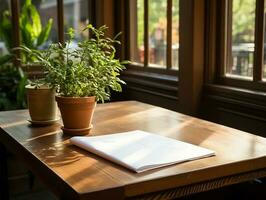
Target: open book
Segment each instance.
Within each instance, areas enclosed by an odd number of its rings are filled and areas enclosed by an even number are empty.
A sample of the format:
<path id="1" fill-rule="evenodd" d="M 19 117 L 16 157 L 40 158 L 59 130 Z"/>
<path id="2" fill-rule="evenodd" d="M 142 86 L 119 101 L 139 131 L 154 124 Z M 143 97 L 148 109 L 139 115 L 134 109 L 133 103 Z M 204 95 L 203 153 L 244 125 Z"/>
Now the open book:
<path id="1" fill-rule="evenodd" d="M 85 137 L 76 136 L 71 138 L 69 142 L 86 150 L 113 162 L 123 166 L 138 173 L 144 171 L 178 163 L 191 160 L 202 158 L 214 155 L 214 151 L 209 150 L 204 148 L 180 141 L 162 136 L 138 130 L 128 132 L 97 136 Z"/>

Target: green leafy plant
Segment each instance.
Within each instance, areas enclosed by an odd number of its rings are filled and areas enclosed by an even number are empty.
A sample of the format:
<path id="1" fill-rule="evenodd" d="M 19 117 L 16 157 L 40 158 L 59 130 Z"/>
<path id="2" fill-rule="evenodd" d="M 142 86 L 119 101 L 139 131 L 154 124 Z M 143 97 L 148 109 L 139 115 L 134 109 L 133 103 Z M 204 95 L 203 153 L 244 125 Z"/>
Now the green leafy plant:
<path id="1" fill-rule="evenodd" d="M 84 40 L 78 43 L 78 47 L 74 49 L 70 48 L 70 45 L 74 37 L 74 30 L 70 29 L 68 33 L 70 39 L 63 45 L 59 43 L 51 44 L 49 48 L 45 50 L 32 50 L 24 46 L 21 48 L 30 55 L 34 55 L 40 64 L 44 67 L 45 73 L 44 82 L 57 89 L 59 95 L 67 97 L 78 97 L 95 96 L 97 100 L 103 102 L 110 98 L 110 90 L 118 91 L 122 91 L 121 84 L 125 83 L 118 77 L 123 69 L 125 69 L 124 65 L 127 61 L 121 62 L 115 58 L 115 52 L 114 43 L 121 43 L 115 39 L 117 38 L 111 39 L 105 37 L 106 26 L 103 26 L 98 29 L 89 24 L 85 30 L 89 30 L 93 36 L 90 39 Z"/>
<path id="2" fill-rule="evenodd" d="M 10 54 L 0 57 L 0 110 L 7 110 L 14 109 L 25 108 L 26 104 L 25 97 L 25 86 L 29 81 L 23 71 L 20 67 L 15 67 L 12 62 L 14 56 Z M 33 5 L 31 0 L 26 0 L 21 10 L 19 21 L 19 26 L 21 39 L 21 43 L 29 48 L 37 49 L 48 40 L 50 33 L 53 21 L 52 19 L 49 19 L 47 24 L 43 28 L 41 23 L 40 16 L 35 6 Z M 14 46 L 12 25 L 11 14 L 9 10 L 5 10 L 2 15 L 2 19 L 0 22 L 0 39 L 5 42 L 5 44 L 10 53 L 12 53 L 12 49 Z M 33 61 L 35 57 L 27 56 L 22 53 L 22 62 Z"/>
<path id="3" fill-rule="evenodd" d="M 0 57 L 0 104 L 0 110 L 21 109 L 26 107 L 25 92 L 25 86 L 27 83 L 27 78 L 20 67 L 15 67 L 11 61 L 13 60 L 14 56 L 9 54 L 4 56 Z"/>
<path id="4" fill-rule="evenodd" d="M 46 25 L 47 26 L 42 27 L 40 16 L 35 6 L 33 5 L 31 0 L 26 0 L 23 6 L 22 7 L 19 20 L 19 26 L 22 44 L 32 49 L 36 49 L 47 41 L 48 37 L 49 37 L 53 21 L 52 19 L 49 19 Z M 5 43 L 8 49 L 11 50 L 12 47 L 14 47 L 12 36 L 13 35 L 12 30 L 12 28 L 11 13 L 7 10 L 3 12 L 3 14 L 2 19 L 0 23 L 0 37 Z"/>
<path id="5" fill-rule="evenodd" d="M 0 39 L 4 41 L 6 46 L 9 50 L 13 47 L 14 47 L 14 43 L 12 37 L 12 28 L 11 15 L 9 11 L 4 11 L 2 15 L 2 20 L 0 22 Z"/>

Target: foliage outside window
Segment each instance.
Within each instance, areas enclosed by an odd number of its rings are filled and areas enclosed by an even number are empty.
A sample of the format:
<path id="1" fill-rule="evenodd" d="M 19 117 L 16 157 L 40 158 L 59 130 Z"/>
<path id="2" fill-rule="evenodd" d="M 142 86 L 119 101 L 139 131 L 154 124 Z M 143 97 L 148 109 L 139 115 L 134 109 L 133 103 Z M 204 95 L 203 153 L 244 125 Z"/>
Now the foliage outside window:
<path id="1" fill-rule="evenodd" d="M 13 51 L 13 47 L 15 47 L 15 36 L 12 21 L 12 15 L 8 6 L 2 13 L 0 23 L 0 37 L 3 42 L 3 46 L 8 50 L 10 54 L 6 51 L 6 55 L 0 57 L 0 80 L 1 84 L 0 91 L 0 110 L 14 109 L 23 108 L 26 106 L 25 101 L 25 86 L 28 80 L 21 67 L 13 63 L 12 60 L 14 60 Z M 39 49 L 47 40 L 49 36 L 52 24 L 52 19 L 49 19 L 46 25 L 42 26 L 40 17 L 39 13 L 36 8 L 32 3 L 31 0 L 25 0 L 21 8 L 21 12 L 19 14 L 18 23 L 18 27 L 20 39 L 20 43 L 32 49 Z M 21 54 L 21 59 L 24 63 L 35 58 L 33 57 L 26 57 L 25 54 Z"/>
<path id="2" fill-rule="evenodd" d="M 232 75 L 244 77 L 252 77 L 253 71 L 254 56 L 255 40 L 255 20 L 256 0 L 233 0 L 231 9 L 232 15 L 231 20 L 229 17 L 229 23 L 232 27 L 232 31 L 227 32 L 231 38 L 231 56 L 229 61 L 229 65 L 226 70 L 227 77 Z"/>
<path id="3" fill-rule="evenodd" d="M 260 90 L 265 90 L 266 66 L 266 51 L 265 38 L 266 34 L 265 29 L 265 1 L 257 0 L 227 0 L 225 3 L 225 11 L 227 20 L 225 30 L 227 30 L 226 45 L 225 51 L 226 53 L 225 58 L 226 60 L 224 73 L 225 77 L 225 82 L 241 87 L 252 88 Z"/>

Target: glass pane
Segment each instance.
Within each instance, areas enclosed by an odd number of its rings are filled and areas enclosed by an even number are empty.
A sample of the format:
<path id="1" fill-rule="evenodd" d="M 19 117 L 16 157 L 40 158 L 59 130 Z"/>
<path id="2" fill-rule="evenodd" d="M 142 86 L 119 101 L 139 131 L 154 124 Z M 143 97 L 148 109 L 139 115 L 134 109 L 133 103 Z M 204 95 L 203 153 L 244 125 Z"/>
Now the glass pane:
<path id="1" fill-rule="evenodd" d="M 149 62 L 153 67 L 166 68 L 166 40 L 167 20 L 166 16 L 167 10 L 167 1 L 157 0 L 149 0 Z"/>
<path id="2" fill-rule="evenodd" d="M 232 9 L 232 38 L 231 42 L 232 42 L 231 48 L 232 52 L 232 55 L 229 60 L 229 65 L 226 70 L 227 75 L 236 75 L 242 77 L 252 77 L 253 73 L 254 46 L 255 19 L 255 12 L 256 0 L 233 0 Z"/>
<path id="3" fill-rule="evenodd" d="M 58 30 L 57 13 L 57 5 L 56 1 L 48 0 L 42 0 L 40 5 L 38 7 L 39 13 L 40 11 L 41 20 L 43 27 L 47 25 L 48 21 L 51 19 L 53 20 L 52 25 L 52 26 L 49 37 L 46 43 L 46 45 L 48 45 L 52 42 L 57 42 L 58 40 Z M 35 2 L 37 1 L 32 1 Z"/>
<path id="4" fill-rule="evenodd" d="M 7 47 L 8 49 L 8 43 L 10 43 L 11 36 L 10 32 L 11 32 L 11 29 L 9 29 L 9 31 L 0 31 L 0 56 L 4 55 L 4 54 L 8 53 Z M 8 13 L 10 14 L 10 7 L 9 3 L 11 3 L 7 0 L 0 0 L 0 26 L 2 27 L 3 21 L 5 17 L 3 16 L 6 15 Z M 10 20 L 10 15 L 9 17 Z M 2 28 L 0 29 L 3 30 Z"/>
<path id="5" fill-rule="evenodd" d="M 130 42 L 130 53 L 131 61 L 144 64 L 144 0 L 131 0 L 130 3 L 130 37 L 131 35 Z"/>
<path id="6" fill-rule="evenodd" d="M 172 15 L 172 68 L 174 69 L 178 69 L 178 59 L 179 41 L 179 0 L 173 0 Z"/>
<path id="7" fill-rule="evenodd" d="M 86 26 L 89 22 L 88 5 L 88 0 L 77 0 L 73 1 L 64 1 L 64 15 L 65 33 L 70 27 L 73 28 L 74 28 L 76 34 L 75 35 L 74 44 L 76 40 L 77 41 L 78 41 L 88 37 L 88 32 L 86 31 L 82 32 L 82 31 Z"/>

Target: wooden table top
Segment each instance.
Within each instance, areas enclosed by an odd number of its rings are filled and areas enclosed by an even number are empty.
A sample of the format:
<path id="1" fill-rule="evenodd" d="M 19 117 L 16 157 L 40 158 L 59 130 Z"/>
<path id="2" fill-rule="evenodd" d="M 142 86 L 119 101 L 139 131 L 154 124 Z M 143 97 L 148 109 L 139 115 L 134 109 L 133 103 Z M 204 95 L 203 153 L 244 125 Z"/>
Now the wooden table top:
<path id="1" fill-rule="evenodd" d="M 216 156 L 183 163 L 157 169 L 137 174 L 83 150 L 69 144 L 69 136 L 63 134 L 60 128 L 60 124 L 44 127 L 32 127 L 28 121 L 29 117 L 27 110 L 0 112 L 0 141 L 4 144 L 19 157 L 61 198 L 74 199 L 115 199 L 133 198 L 140 195 L 207 182 L 246 173 L 251 173 L 258 170 L 266 169 L 266 139 L 261 137 L 223 126 L 150 105 L 134 101 L 121 102 L 101 104 L 97 105 L 93 121 L 92 136 L 106 134 L 129 131 L 138 129 L 158 134 L 211 149 L 216 152 Z"/>

